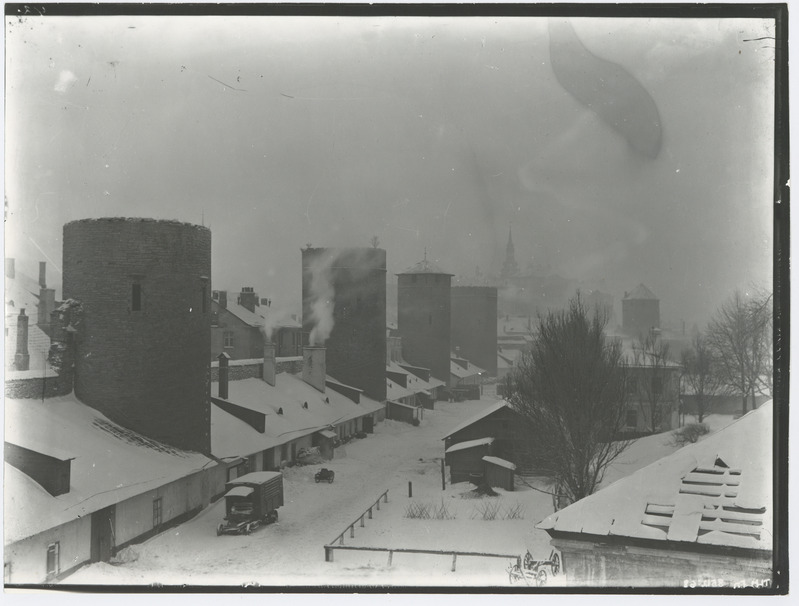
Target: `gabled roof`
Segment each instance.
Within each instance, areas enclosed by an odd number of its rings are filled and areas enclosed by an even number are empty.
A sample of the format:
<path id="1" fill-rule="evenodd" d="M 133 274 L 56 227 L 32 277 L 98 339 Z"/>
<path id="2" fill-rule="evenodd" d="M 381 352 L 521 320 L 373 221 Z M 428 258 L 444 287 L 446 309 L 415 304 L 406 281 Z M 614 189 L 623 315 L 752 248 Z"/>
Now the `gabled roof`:
<path id="1" fill-rule="evenodd" d="M 400 272 L 396 275 L 415 274 L 433 274 L 453 276 L 455 275 L 445 271 L 431 261 L 425 259 L 402 272 Z"/>
<path id="2" fill-rule="evenodd" d="M 672 454 L 549 516 L 535 527 L 551 532 L 579 533 L 590 541 L 598 537 L 615 536 L 669 543 L 689 543 L 755 549 L 768 551 L 772 550 L 772 403 L 768 402 L 735 422 L 698 442 L 685 447 Z"/>
<path id="3" fill-rule="evenodd" d="M 186 476 L 215 463 L 210 459 L 198 453 L 184 451 L 156 442 L 115 424 L 102 414 L 78 401 L 73 395 L 45 399 L 5 399 L 5 441 L 36 451 L 71 460 L 69 492 L 53 497 L 40 485 L 20 470 L 6 463 L 4 467 L 5 479 L 4 503 L 5 541 L 6 545 L 91 513 Z"/>
<path id="4" fill-rule="evenodd" d="M 266 320 L 264 316 L 259 313 L 255 313 L 233 301 L 228 301 L 227 306 L 222 308 L 228 311 L 243 322 L 253 327 L 261 327 L 265 326 Z"/>
<path id="5" fill-rule="evenodd" d="M 637 286 L 630 292 L 625 294 L 624 300 L 636 299 L 639 300 L 659 300 L 657 296 L 647 287 L 642 283 Z"/>
<path id="6" fill-rule="evenodd" d="M 444 385 L 445 383 L 431 376 L 428 382 L 407 370 L 397 363 L 390 360 L 387 364 L 387 371 L 403 374 L 407 376 L 406 381 L 407 388 L 414 393 L 427 393 L 431 390 Z"/>
<path id="7" fill-rule="evenodd" d="M 260 433 L 247 424 L 215 405 L 211 406 L 211 438 L 212 454 L 217 457 L 244 456 L 283 444 L 295 439 L 324 429 L 331 425 L 353 419 L 382 409 L 383 405 L 361 394 L 358 404 L 331 388 L 322 393 L 306 383 L 300 376 L 284 373 L 278 373 L 275 387 L 258 378 L 229 381 L 227 401 L 265 415 L 265 433 Z M 212 397 L 218 393 L 218 383 L 214 382 L 212 386 Z M 303 406 L 307 401 L 308 407 Z"/>
<path id="8" fill-rule="evenodd" d="M 453 360 L 450 361 L 450 373 L 460 379 L 481 374 L 485 370 L 467 361 L 467 368 L 465 368 Z"/>
<path id="9" fill-rule="evenodd" d="M 466 441 L 455 444 L 446 449 L 445 454 L 476 447 L 480 446 L 489 445 L 494 442 L 494 437 L 486 437 L 473 440 Z"/>
<path id="10" fill-rule="evenodd" d="M 476 415 L 459 424 L 442 437 L 443 440 L 478 421 L 503 408 L 511 406 L 506 400 L 500 400 L 489 406 Z"/>

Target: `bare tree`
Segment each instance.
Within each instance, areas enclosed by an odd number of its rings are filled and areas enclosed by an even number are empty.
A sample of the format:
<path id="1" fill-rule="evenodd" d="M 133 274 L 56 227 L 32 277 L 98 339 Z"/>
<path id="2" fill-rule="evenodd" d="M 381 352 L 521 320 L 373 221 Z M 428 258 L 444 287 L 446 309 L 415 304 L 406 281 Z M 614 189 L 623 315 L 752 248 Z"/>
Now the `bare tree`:
<path id="1" fill-rule="evenodd" d="M 692 393 L 697 409 L 697 421 L 700 425 L 708 411 L 710 398 L 719 393 L 722 386 L 719 364 L 715 352 L 703 334 L 698 331 L 692 338 L 691 348 L 683 350 L 681 360 L 683 371 L 683 381 Z"/>
<path id="2" fill-rule="evenodd" d="M 630 443 L 613 440 L 625 426 L 627 398 L 625 386 L 626 370 L 619 341 L 606 339 L 604 332 L 608 317 L 597 312 L 590 316 L 578 293 L 570 302 L 568 309 L 550 313 L 539 320 L 539 330 L 534 339 L 531 350 L 523 353 L 517 365 L 506 379 L 506 398 L 523 419 L 517 429 L 525 443 L 517 451 L 527 450 L 539 471 L 553 479 L 559 494 L 572 503 L 593 493 L 603 478 L 606 469 Z"/>
<path id="3" fill-rule="evenodd" d="M 374 249 L 378 248 L 380 243 L 377 235 L 373 235 L 371 239 L 370 240 L 370 244 Z"/>
<path id="4" fill-rule="evenodd" d="M 669 400 L 668 392 L 669 388 L 668 381 L 672 371 L 673 365 L 669 359 L 670 348 L 668 344 L 659 339 L 655 333 L 650 332 L 645 335 L 640 335 L 633 345 L 633 353 L 634 365 L 640 369 L 640 379 L 637 392 L 639 396 L 638 405 L 643 418 L 648 420 L 651 432 L 655 433 L 661 430 Z"/>
<path id="5" fill-rule="evenodd" d="M 737 290 L 733 294 L 716 312 L 707 329 L 707 339 L 719 362 L 718 366 L 722 383 L 729 392 L 740 394 L 742 401 L 742 413 L 747 413 L 747 401 L 751 396 L 751 406 L 755 407 L 755 399 L 758 394 L 770 392 L 772 372 L 772 293 L 753 290 L 744 294 Z"/>

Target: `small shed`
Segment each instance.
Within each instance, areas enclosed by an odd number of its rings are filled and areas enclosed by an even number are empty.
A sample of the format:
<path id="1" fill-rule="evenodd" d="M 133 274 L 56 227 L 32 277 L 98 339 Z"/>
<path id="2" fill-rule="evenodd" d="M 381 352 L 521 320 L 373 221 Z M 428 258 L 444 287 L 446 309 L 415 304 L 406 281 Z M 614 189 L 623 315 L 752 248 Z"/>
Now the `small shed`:
<path id="1" fill-rule="evenodd" d="M 491 487 L 498 487 L 510 491 L 514 491 L 514 477 L 516 468 L 515 464 L 498 457 L 490 456 L 483 456 L 482 459 L 485 465 L 485 479 L 487 484 Z"/>
<path id="2" fill-rule="evenodd" d="M 477 439 L 458 443 L 447 448 L 445 452 L 445 463 L 450 466 L 451 483 L 456 483 L 470 480 L 470 476 L 483 476 L 485 469 L 483 457 L 490 454 L 494 438 L 490 437 Z"/>
<path id="3" fill-rule="evenodd" d="M 386 406 L 386 412 L 387 418 L 408 423 L 413 423 L 414 420 L 420 420 L 420 408 L 399 402 L 388 400 Z"/>

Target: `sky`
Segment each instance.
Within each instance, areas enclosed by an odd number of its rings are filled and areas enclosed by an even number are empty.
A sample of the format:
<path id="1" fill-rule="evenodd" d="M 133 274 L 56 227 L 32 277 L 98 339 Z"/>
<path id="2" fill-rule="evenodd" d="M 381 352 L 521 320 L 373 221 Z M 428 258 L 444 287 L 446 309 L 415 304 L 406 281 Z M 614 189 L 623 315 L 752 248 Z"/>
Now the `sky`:
<path id="1" fill-rule="evenodd" d="M 772 21 L 752 19 L 468 18 L 89 16 L 6 19 L 6 256 L 18 258 L 18 267 L 36 277 L 38 260 L 48 260 L 48 282 L 60 288 L 61 234 L 65 222 L 88 217 L 136 216 L 172 219 L 210 226 L 213 240 L 213 288 L 235 291 L 250 285 L 278 306 L 300 312 L 301 256 L 303 246 L 369 246 L 374 235 L 386 251 L 390 276 L 427 257 L 458 276 L 500 271 L 511 226 L 518 265 L 545 267 L 590 289 L 600 284 L 617 299 L 643 281 L 661 300 L 661 315 L 666 321 L 704 324 L 733 289 L 772 285 L 774 41 Z"/>

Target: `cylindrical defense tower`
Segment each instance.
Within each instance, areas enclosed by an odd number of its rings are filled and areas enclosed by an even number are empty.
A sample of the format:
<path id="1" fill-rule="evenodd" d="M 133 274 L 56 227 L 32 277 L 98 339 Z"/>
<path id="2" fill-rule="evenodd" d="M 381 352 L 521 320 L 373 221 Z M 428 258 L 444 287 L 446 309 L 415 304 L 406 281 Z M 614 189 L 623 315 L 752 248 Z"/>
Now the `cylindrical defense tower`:
<path id="1" fill-rule="evenodd" d="M 452 274 L 444 271 L 426 259 L 398 275 L 398 331 L 402 339 L 402 348 L 403 358 L 410 364 L 430 369 L 432 375 L 450 385 L 451 337 L 451 324 L 450 295 Z"/>
<path id="2" fill-rule="evenodd" d="M 386 394 L 386 250 L 377 248 L 307 248 L 302 250 L 303 332 L 310 346 L 326 347 L 326 373 L 336 380 L 364 391 L 365 395 L 377 401 L 385 401 Z"/>
<path id="3" fill-rule="evenodd" d="M 451 288 L 451 310 L 452 348 L 460 348 L 460 355 L 479 367 L 483 368 L 491 376 L 496 376 L 497 368 L 497 287 L 463 286 Z"/>
<path id="4" fill-rule="evenodd" d="M 65 299 L 75 299 L 82 304 L 82 317 L 75 336 L 75 394 L 83 402 L 97 409 L 119 424 L 151 438 L 182 449 L 210 452 L 210 362 L 211 233 L 208 228 L 179 222 L 144 219 L 106 218 L 75 221 L 64 225 L 63 254 L 63 291 Z"/>

